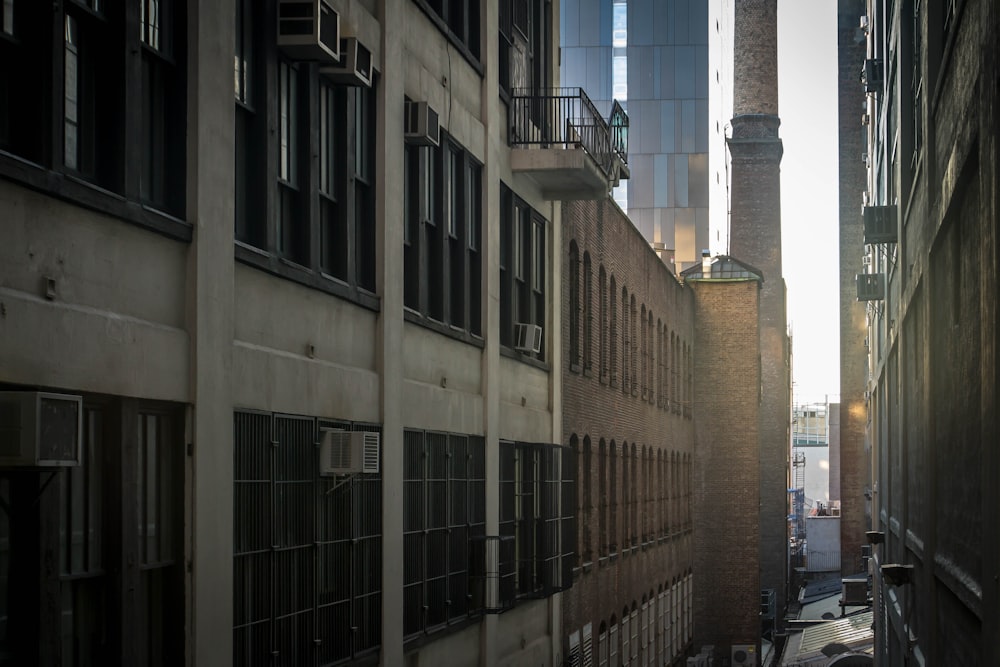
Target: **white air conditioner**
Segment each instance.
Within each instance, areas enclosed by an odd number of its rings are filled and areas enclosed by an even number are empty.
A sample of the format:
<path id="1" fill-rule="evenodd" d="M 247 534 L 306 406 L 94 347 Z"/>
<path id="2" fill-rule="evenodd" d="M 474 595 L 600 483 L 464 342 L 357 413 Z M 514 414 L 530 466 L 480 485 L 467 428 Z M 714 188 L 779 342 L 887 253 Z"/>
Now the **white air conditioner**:
<path id="1" fill-rule="evenodd" d="M 521 352 L 530 353 L 539 353 L 541 348 L 542 329 L 539 325 L 524 323 L 517 323 L 515 333 L 515 349 Z"/>
<path id="2" fill-rule="evenodd" d="M 731 667 L 757 667 L 757 661 L 756 646 L 751 644 L 736 644 L 731 646 Z"/>
<path id="3" fill-rule="evenodd" d="M 325 476 L 360 473 L 379 473 L 380 433 L 372 431 L 359 431 L 355 432 L 336 429 L 321 429 L 322 439 L 320 445 L 320 474 Z"/>
<path id="4" fill-rule="evenodd" d="M 340 59 L 336 65 L 319 67 L 319 73 L 331 81 L 341 85 L 371 87 L 373 78 L 373 61 L 371 51 L 362 44 L 356 37 L 340 38 Z"/>
<path id="5" fill-rule="evenodd" d="M 82 426 L 83 412 L 81 396 L 41 392 L 0 392 L 0 467 L 63 467 L 80 465 L 82 448 Z"/>
<path id="6" fill-rule="evenodd" d="M 277 46 L 292 59 L 326 62 L 338 62 L 340 55 L 340 17 L 327 0 L 279 0 L 278 13 Z"/>
<path id="7" fill-rule="evenodd" d="M 440 131 L 437 113 L 424 101 L 406 101 L 405 116 L 404 138 L 408 143 L 426 146 L 438 146 L 440 142 Z"/>

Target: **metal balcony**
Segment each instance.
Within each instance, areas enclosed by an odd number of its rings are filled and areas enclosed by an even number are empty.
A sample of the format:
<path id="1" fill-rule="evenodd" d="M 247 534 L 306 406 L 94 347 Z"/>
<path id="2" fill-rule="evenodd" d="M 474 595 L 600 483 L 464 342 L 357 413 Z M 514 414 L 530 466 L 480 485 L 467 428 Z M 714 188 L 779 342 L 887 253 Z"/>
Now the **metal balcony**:
<path id="1" fill-rule="evenodd" d="M 609 120 L 604 119 L 581 88 L 555 88 L 539 94 L 525 89 L 515 89 L 511 98 L 509 143 L 512 147 L 511 162 L 512 172 L 528 174 L 540 187 L 545 197 L 555 200 L 604 199 L 620 179 L 628 178 L 627 157 L 628 118 L 621 106 L 615 101 Z"/>

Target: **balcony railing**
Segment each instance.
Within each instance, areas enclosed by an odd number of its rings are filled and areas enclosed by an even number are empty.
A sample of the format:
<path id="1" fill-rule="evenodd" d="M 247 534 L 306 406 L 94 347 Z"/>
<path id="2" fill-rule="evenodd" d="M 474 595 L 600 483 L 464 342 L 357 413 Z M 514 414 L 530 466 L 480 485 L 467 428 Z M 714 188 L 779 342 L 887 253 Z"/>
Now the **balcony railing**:
<path id="1" fill-rule="evenodd" d="M 510 144 L 515 147 L 568 148 L 580 148 L 587 152 L 606 175 L 610 177 L 614 176 L 617 159 L 625 165 L 627 154 L 627 138 L 628 118 L 621 106 L 615 101 L 610 124 L 602 117 L 582 88 L 550 88 L 540 93 L 527 89 L 514 89 L 511 101 L 511 113 Z"/>

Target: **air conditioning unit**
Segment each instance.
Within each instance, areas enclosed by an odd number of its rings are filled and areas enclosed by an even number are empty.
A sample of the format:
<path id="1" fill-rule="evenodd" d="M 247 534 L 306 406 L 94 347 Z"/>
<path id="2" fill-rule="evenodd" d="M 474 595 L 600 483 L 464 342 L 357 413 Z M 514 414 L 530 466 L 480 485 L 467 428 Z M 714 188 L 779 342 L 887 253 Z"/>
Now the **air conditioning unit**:
<path id="1" fill-rule="evenodd" d="M 379 473 L 380 433 L 372 431 L 359 431 L 355 432 L 336 429 L 321 429 L 322 438 L 320 446 L 320 475 L 327 476 L 360 473 Z"/>
<path id="2" fill-rule="evenodd" d="M 515 333 L 515 349 L 521 352 L 539 354 L 541 347 L 542 329 L 539 325 L 524 323 L 517 323 Z"/>
<path id="3" fill-rule="evenodd" d="M 846 578 L 842 579 L 842 589 L 841 604 L 845 606 L 868 606 L 868 584 L 867 577 L 862 577 Z"/>
<path id="4" fill-rule="evenodd" d="M 857 297 L 857 301 L 868 301 L 881 300 L 885 298 L 885 275 L 881 273 L 865 273 L 856 275 Z"/>
<path id="5" fill-rule="evenodd" d="M 437 113 L 424 101 L 418 102 L 406 100 L 404 138 L 408 143 L 425 146 L 438 146 L 440 142 L 440 131 Z"/>
<path id="6" fill-rule="evenodd" d="M 883 61 L 879 59 L 868 59 L 864 61 L 862 73 L 862 80 L 865 86 L 865 92 L 868 93 L 878 92 L 883 82 Z"/>
<path id="7" fill-rule="evenodd" d="M 81 465 L 82 429 L 83 412 L 81 396 L 41 392 L 0 392 L 0 467 L 65 467 Z"/>
<path id="8" fill-rule="evenodd" d="M 341 85 L 371 87 L 373 78 L 373 61 L 371 51 L 362 44 L 356 37 L 340 38 L 339 62 L 335 65 L 319 67 L 319 73 L 331 81 Z"/>
<path id="9" fill-rule="evenodd" d="M 731 667 L 757 667 L 757 661 L 756 646 L 752 644 L 734 644 L 731 648 Z"/>
<path id="10" fill-rule="evenodd" d="M 338 62 L 340 55 L 340 17 L 327 0 L 279 0 L 278 8 L 277 45 L 287 56 L 297 60 L 328 62 Z"/>
<path id="11" fill-rule="evenodd" d="M 897 241 L 896 206 L 865 206 L 863 210 L 864 232 L 864 244 L 894 243 Z"/>

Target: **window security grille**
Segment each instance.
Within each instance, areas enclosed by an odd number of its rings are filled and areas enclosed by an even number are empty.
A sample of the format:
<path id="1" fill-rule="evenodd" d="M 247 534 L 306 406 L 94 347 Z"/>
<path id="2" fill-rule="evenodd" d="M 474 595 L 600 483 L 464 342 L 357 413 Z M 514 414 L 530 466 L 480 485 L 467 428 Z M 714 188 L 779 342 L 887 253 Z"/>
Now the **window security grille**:
<path id="1" fill-rule="evenodd" d="M 319 476 L 318 440 L 320 427 L 357 431 L 380 431 L 373 425 L 328 422 L 306 417 L 242 411 L 234 415 L 234 612 L 233 645 L 234 664 L 266 664 L 277 665 L 324 664 L 357 657 L 378 646 L 381 632 L 381 481 L 378 475 L 359 475 L 344 481 Z"/>

